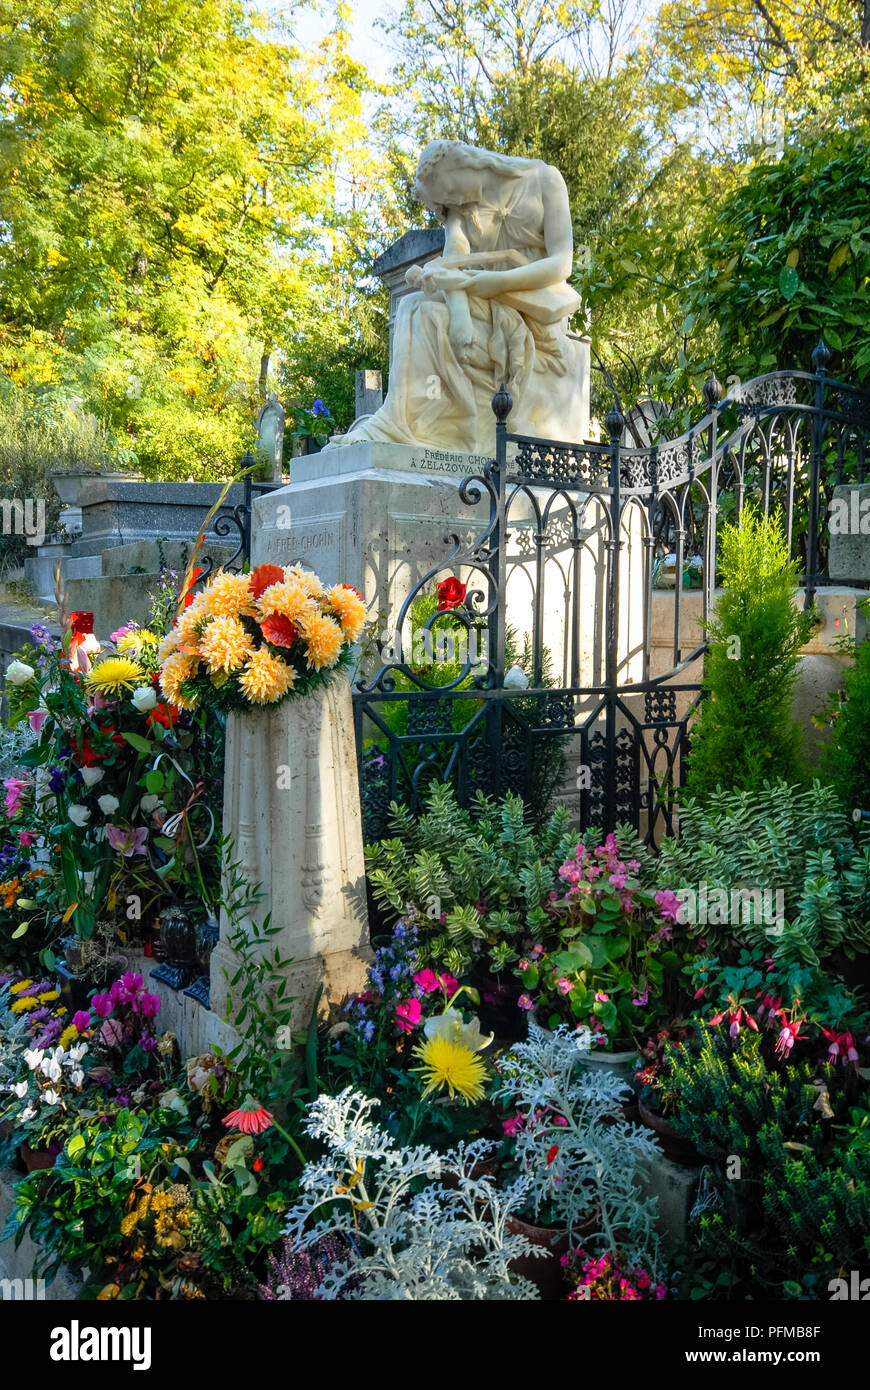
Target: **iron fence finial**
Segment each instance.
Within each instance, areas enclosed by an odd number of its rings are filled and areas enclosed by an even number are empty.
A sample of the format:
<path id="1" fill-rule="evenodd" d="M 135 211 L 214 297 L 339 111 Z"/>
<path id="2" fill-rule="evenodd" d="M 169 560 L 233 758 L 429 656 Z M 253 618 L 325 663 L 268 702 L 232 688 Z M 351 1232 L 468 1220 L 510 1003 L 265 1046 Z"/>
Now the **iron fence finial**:
<path id="1" fill-rule="evenodd" d="M 625 418 L 621 410 L 620 404 L 618 396 L 615 393 L 613 403 L 604 421 L 605 426 L 611 439 L 621 436 L 623 430 L 625 426 Z"/>
<path id="2" fill-rule="evenodd" d="M 702 391 L 705 402 L 712 408 L 718 404 L 722 397 L 722 386 L 713 369 L 706 380 L 703 385 Z"/>
<path id="3" fill-rule="evenodd" d="M 822 335 L 812 354 L 812 364 L 814 371 L 818 374 L 823 373 L 829 364 L 832 355 L 825 342 Z"/>
<path id="4" fill-rule="evenodd" d="M 494 395 L 492 399 L 492 408 L 497 420 L 501 423 L 506 420 L 513 407 L 513 400 L 503 381 L 498 390 Z"/>

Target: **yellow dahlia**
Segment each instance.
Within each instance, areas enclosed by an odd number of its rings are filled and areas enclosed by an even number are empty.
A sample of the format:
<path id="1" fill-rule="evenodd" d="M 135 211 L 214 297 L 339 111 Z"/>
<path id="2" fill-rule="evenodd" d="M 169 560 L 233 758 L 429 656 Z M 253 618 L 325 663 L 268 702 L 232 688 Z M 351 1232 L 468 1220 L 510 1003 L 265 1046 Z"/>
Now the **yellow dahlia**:
<path id="1" fill-rule="evenodd" d="M 420 1058 L 423 1065 L 412 1070 L 418 1071 L 426 1083 L 423 1098 L 435 1091 L 446 1088 L 451 1097 L 458 1096 L 467 1103 L 483 1099 L 487 1070 L 484 1062 L 475 1050 L 440 1033 L 435 1035 L 414 1049 L 414 1055 Z"/>
<path id="2" fill-rule="evenodd" d="M 210 672 L 233 672 L 243 665 L 253 649 L 252 639 L 239 619 L 232 616 L 222 616 L 216 618 L 207 625 L 199 640 L 198 649 Z"/>
<path id="3" fill-rule="evenodd" d="M 262 619 L 276 612 L 297 624 L 309 614 L 313 614 L 317 611 L 316 602 L 296 579 L 285 581 L 271 585 L 262 593 L 257 606 Z"/>
<path id="4" fill-rule="evenodd" d="M 342 629 L 334 619 L 323 613 L 315 613 L 310 616 L 306 616 L 302 624 L 302 631 L 307 647 L 307 667 L 317 670 L 335 666 L 344 643 Z"/>
<path id="5" fill-rule="evenodd" d="M 301 584 L 305 592 L 311 597 L 317 599 L 322 598 L 324 591 L 323 586 L 317 575 L 303 567 L 299 562 L 294 565 L 285 569 L 285 580 Z"/>
<path id="6" fill-rule="evenodd" d="M 325 593 L 324 600 L 338 618 L 341 624 L 345 639 L 349 642 L 355 642 L 359 637 L 365 625 L 366 617 L 365 603 L 356 590 L 339 584 Z"/>
<path id="7" fill-rule="evenodd" d="M 180 708 L 190 708 L 194 702 L 188 701 L 181 693 L 181 684 L 195 674 L 199 663 L 198 657 L 177 652 L 168 657 L 160 670 L 160 688 L 166 699 Z"/>
<path id="8" fill-rule="evenodd" d="M 213 617 L 234 616 L 251 611 L 251 597 L 250 574 L 225 573 L 220 571 L 203 592 L 204 606 Z"/>
<path id="9" fill-rule="evenodd" d="M 295 674 L 292 668 L 278 658 L 273 656 L 265 647 L 253 652 L 239 677 L 239 684 L 246 698 L 253 703 L 262 704 L 271 703 L 277 700 L 295 684 Z"/>
<path id="10" fill-rule="evenodd" d="M 93 667 L 86 677 L 86 682 L 88 686 L 102 694 L 119 694 L 124 690 L 132 690 L 147 678 L 145 670 L 137 661 L 124 657 L 109 657 Z"/>

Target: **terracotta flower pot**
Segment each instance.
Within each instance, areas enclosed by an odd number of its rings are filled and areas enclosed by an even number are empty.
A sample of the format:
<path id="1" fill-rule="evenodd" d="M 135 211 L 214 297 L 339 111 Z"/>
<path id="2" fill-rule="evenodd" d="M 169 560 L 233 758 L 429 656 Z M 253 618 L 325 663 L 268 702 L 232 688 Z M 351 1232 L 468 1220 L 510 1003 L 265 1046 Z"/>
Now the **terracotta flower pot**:
<path id="1" fill-rule="evenodd" d="M 511 1268 L 518 1275 L 527 1279 L 539 1289 L 543 1301 L 558 1301 L 565 1297 L 567 1285 L 561 1259 L 572 1246 L 567 1232 L 556 1228 L 534 1225 L 517 1216 L 508 1216 L 506 1226 L 510 1233 L 525 1236 L 532 1244 L 548 1251 L 546 1257 L 528 1254 L 512 1261 Z M 595 1230 L 597 1224 L 594 1217 L 577 1229 L 575 1239 L 579 1239 Z"/>
<path id="2" fill-rule="evenodd" d="M 53 1168 L 60 1149 L 56 1145 L 46 1149 L 32 1149 L 26 1142 L 19 1147 L 19 1155 L 28 1173 L 38 1170 L 45 1170 Z"/>
<path id="3" fill-rule="evenodd" d="M 682 1166 L 699 1166 L 704 1162 L 691 1140 L 679 1134 L 668 1119 L 650 1110 L 643 1102 L 639 1101 L 639 1112 L 641 1123 L 655 1132 L 659 1139 L 665 1157 Z"/>

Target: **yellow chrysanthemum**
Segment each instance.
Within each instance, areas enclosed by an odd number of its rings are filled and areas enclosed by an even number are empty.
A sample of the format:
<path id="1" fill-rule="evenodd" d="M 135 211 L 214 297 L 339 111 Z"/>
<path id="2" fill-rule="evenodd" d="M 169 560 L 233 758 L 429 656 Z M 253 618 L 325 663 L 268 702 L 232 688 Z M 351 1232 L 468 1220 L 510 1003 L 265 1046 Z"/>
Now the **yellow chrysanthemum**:
<path id="1" fill-rule="evenodd" d="M 107 658 L 92 668 L 86 677 L 86 685 L 102 694 L 119 694 L 124 690 L 132 690 L 143 683 L 147 677 L 144 668 L 137 662 L 129 658 L 117 656 Z"/>
<path id="2" fill-rule="evenodd" d="M 487 1071 L 485 1064 L 477 1052 L 465 1045 L 441 1034 L 437 1034 L 413 1050 L 424 1065 L 416 1069 L 427 1083 L 422 1094 L 424 1098 L 432 1092 L 446 1088 L 451 1097 L 458 1096 L 467 1103 L 479 1100 L 484 1096 Z"/>
<path id="3" fill-rule="evenodd" d="M 203 592 L 204 608 L 215 617 L 237 616 L 251 611 L 250 574 L 219 573 Z"/>
<path id="4" fill-rule="evenodd" d="M 340 584 L 328 590 L 324 596 L 324 600 L 339 619 L 345 639 L 349 642 L 355 642 L 360 636 L 365 625 L 366 617 L 365 603 L 354 590 Z"/>
<path id="5" fill-rule="evenodd" d="M 20 998 L 11 1005 L 11 1012 L 16 1014 L 35 1009 L 39 1007 L 39 1002 L 37 998 L 33 996 L 26 996 Z"/>
<path id="6" fill-rule="evenodd" d="M 130 651 L 139 652 L 143 647 L 158 646 L 160 639 L 148 629 L 139 628 L 125 634 L 117 641 L 117 649 L 120 654 Z"/>
<path id="7" fill-rule="evenodd" d="M 334 619 L 323 613 L 316 613 L 305 618 L 302 629 L 307 646 L 307 665 L 312 669 L 318 670 L 335 666 L 345 641 L 342 630 Z"/>
<path id="8" fill-rule="evenodd" d="M 177 652 L 167 658 L 160 671 L 160 688 L 166 699 L 180 708 L 190 708 L 193 702 L 186 701 L 181 692 L 181 684 L 194 675 L 198 666 L 198 657 Z"/>
<path id="9" fill-rule="evenodd" d="M 11 986 L 9 992 L 12 994 L 18 994 L 32 987 L 33 983 L 33 980 L 28 978 L 17 983 Z"/>
<path id="10" fill-rule="evenodd" d="M 295 578 L 271 585 L 262 593 L 257 605 L 260 617 L 264 618 L 273 613 L 281 614 L 297 625 L 307 616 L 317 611 L 316 601 Z"/>
<path id="11" fill-rule="evenodd" d="M 300 563 L 285 568 L 285 581 L 299 583 L 307 595 L 318 600 L 322 598 L 324 593 L 324 588 L 318 576 L 311 571 L 304 568 Z"/>
<path id="12" fill-rule="evenodd" d="M 230 673 L 241 667 L 253 650 L 253 643 L 249 634 L 239 619 L 232 616 L 220 616 L 208 624 L 199 640 L 198 650 L 210 673 L 222 672 Z"/>
<path id="13" fill-rule="evenodd" d="M 292 668 L 278 658 L 273 656 L 266 648 L 261 648 L 253 653 L 239 678 L 239 684 L 246 698 L 253 703 L 260 704 L 272 703 L 277 700 L 291 688 L 295 682 L 295 674 Z"/>

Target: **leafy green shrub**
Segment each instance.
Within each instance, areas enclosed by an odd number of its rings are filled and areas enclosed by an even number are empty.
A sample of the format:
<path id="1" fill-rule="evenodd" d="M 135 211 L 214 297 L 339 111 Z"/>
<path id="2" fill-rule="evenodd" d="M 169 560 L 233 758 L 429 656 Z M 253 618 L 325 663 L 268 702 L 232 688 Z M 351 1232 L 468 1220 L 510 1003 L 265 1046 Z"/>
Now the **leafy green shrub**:
<path id="1" fill-rule="evenodd" d="M 801 774 L 800 729 L 791 712 L 791 697 L 796 678 L 799 652 L 809 638 L 813 621 L 811 613 L 798 611 L 795 602 L 798 562 L 789 560 L 788 545 L 778 517 L 763 517 L 746 507 L 738 526 L 723 525 L 721 536 L 721 575 L 724 588 L 707 628 L 710 644 L 704 679 L 705 698 L 692 733 L 687 788 L 692 795 L 706 797 L 719 786 L 753 790 L 775 776 L 796 782 Z"/>
<path id="2" fill-rule="evenodd" d="M 520 958 L 515 947 L 524 934 L 537 937 L 549 921 L 543 906 L 550 892 L 559 887 L 558 867 L 575 852 L 578 836 L 569 827 L 570 811 L 557 806 L 544 826 L 535 833 L 522 800 L 509 794 L 498 803 L 478 793 L 470 809 L 459 807 L 453 787 L 437 783 L 426 795 L 424 812 L 418 819 L 406 808 L 394 802 L 390 808 L 392 837 L 371 844 L 366 851 L 368 876 L 376 902 L 390 913 L 416 924 L 420 932 L 421 961 L 436 960 L 457 976 L 468 970 L 477 952 L 487 948 L 488 963 L 495 972 Z M 407 911 L 412 902 L 416 912 Z"/>
<path id="3" fill-rule="evenodd" d="M 707 1175 L 715 1194 L 698 1219 L 696 1235 L 702 1260 L 724 1266 L 728 1278 L 721 1282 L 744 1298 L 796 1296 L 814 1287 L 821 1276 L 837 1274 L 839 1267 L 860 1268 L 868 1255 L 866 1231 L 870 1228 L 870 1145 L 863 1130 L 842 1141 L 862 1084 L 852 1068 L 828 1069 L 821 1076 L 813 1065 L 772 1067 L 764 1060 L 765 1035 L 742 1029 L 734 1046 L 724 1033 L 702 1028 L 698 1049 L 681 1048 L 669 1080 L 676 1099 L 675 1130 L 689 1138 L 709 1163 Z"/>
<path id="4" fill-rule="evenodd" d="M 817 782 L 807 789 L 773 781 L 751 790 L 712 792 L 704 802 L 688 798 L 680 807 L 680 839 L 665 839 L 654 871 L 662 888 L 697 888 L 704 881 L 709 890 L 749 886 L 783 891 L 784 931 L 768 936 L 760 922 L 703 925 L 703 934 L 709 944 L 717 948 L 737 938 L 751 942 L 766 941 L 777 960 L 799 960 L 809 966 L 839 948 L 849 955 L 870 948 L 870 833 L 863 829 L 856 840 L 851 822 L 842 810 L 834 790 Z"/>

